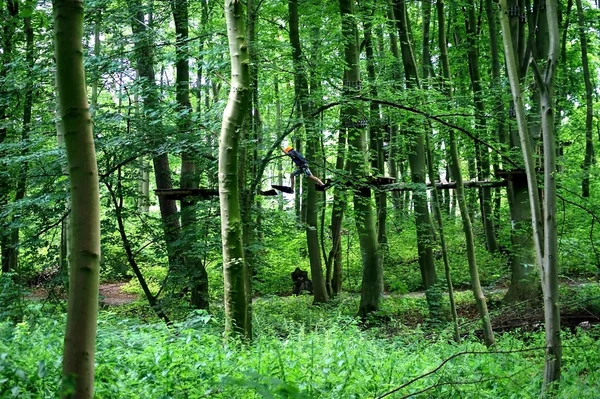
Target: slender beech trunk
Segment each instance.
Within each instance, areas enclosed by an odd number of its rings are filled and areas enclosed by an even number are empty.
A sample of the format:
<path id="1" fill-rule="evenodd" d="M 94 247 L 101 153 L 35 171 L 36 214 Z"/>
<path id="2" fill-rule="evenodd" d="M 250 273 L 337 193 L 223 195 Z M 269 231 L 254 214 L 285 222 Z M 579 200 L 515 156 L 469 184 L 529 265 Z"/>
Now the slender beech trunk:
<path id="1" fill-rule="evenodd" d="M 558 4 L 556 0 L 548 0 L 546 8 L 549 47 L 543 76 L 537 76 L 538 83 L 543 89 L 541 93 L 541 118 L 544 152 L 544 192 L 543 215 L 544 237 L 542 286 L 544 294 L 544 305 L 546 336 L 546 362 L 544 376 L 544 391 L 553 392 L 560 379 L 561 374 L 562 348 L 560 333 L 560 322 L 558 264 L 558 238 L 556 220 L 556 201 L 557 197 L 556 182 L 556 166 L 554 104 L 553 100 L 555 77 L 559 56 L 559 43 L 560 39 L 558 21 Z"/>
<path id="2" fill-rule="evenodd" d="M 192 109 L 190 101 L 189 70 L 189 61 L 188 40 L 189 36 L 188 5 L 187 0 L 172 0 L 171 4 L 176 34 L 176 96 L 178 116 L 177 121 L 177 127 L 181 137 L 192 136 Z M 208 276 L 201 257 L 196 255 L 194 251 L 186 251 L 183 257 L 185 268 L 185 273 L 188 277 L 191 288 L 191 305 L 198 309 L 209 309 Z M 197 228 L 194 202 L 189 197 L 181 201 L 181 221 L 187 241 L 193 244 L 197 242 Z M 181 189 L 197 188 L 198 184 L 196 166 L 193 159 L 193 154 L 186 151 L 181 154 Z"/>
<path id="3" fill-rule="evenodd" d="M 97 9 L 95 13 L 94 22 L 94 58 L 99 59 L 101 50 L 101 42 L 100 35 L 101 37 L 102 16 L 101 9 Z M 93 80 L 91 86 L 91 102 L 90 104 L 92 117 L 94 117 L 97 110 L 98 90 L 99 83 L 100 79 L 100 74 L 97 69 L 93 77 Z"/>
<path id="4" fill-rule="evenodd" d="M 231 67 L 231 84 L 228 102 L 224 111 L 219 146 L 219 191 L 221 214 L 225 312 L 226 320 L 226 331 L 250 339 L 252 335 L 252 321 L 249 315 L 248 270 L 244 257 L 243 238 L 243 226 L 240 209 L 240 195 L 238 181 L 238 166 L 239 134 L 249 104 L 250 88 L 249 59 L 249 50 L 246 38 L 244 7 L 241 0 L 225 0 L 224 7 L 227 27 Z"/>
<path id="5" fill-rule="evenodd" d="M 134 51 L 136 66 L 141 80 L 140 84 L 143 89 L 144 124 L 150 131 L 145 132 L 149 137 L 149 141 L 154 148 L 158 148 L 163 142 L 161 117 L 157 116 L 160 107 L 159 100 L 159 94 L 155 79 L 154 64 L 154 45 L 150 27 L 151 23 L 145 24 L 144 19 L 145 14 L 141 0 L 131 0 L 128 4 L 130 17 L 134 39 Z M 170 270 L 177 270 L 183 263 L 175 247 L 178 239 L 180 226 L 177 207 L 175 201 L 160 196 L 158 199 L 170 266 Z M 155 175 L 155 181 L 157 189 L 172 189 L 171 170 L 167 153 L 160 153 L 153 156 L 153 163 Z"/>
<path id="6" fill-rule="evenodd" d="M 479 138 L 487 142 L 488 141 L 484 99 L 479 68 L 479 58 L 478 41 L 477 22 L 475 12 L 476 5 L 474 0 L 471 0 L 467 7 L 467 36 L 469 68 L 474 100 L 476 125 Z M 486 238 L 487 248 L 489 252 L 496 252 L 498 249 L 492 214 L 491 199 L 491 188 L 480 188 L 479 193 L 481 216 Z M 490 156 L 487 148 L 479 141 L 475 142 L 476 150 L 477 178 L 480 180 L 485 180 L 489 178 L 490 172 Z"/>
<path id="7" fill-rule="evenodd" d="M 369 128 L 371 148 L 371 160 L 372 170 L 376 173 L 381 176 L 385 175 L 385 154 L 383 146 L 384 131 L 380 115 L 380 105 L 371 102 L 370 107 L 370 123 Z M 382 270 L 387 244 L 386 222 L 387 218 L 387 193 L 383 192 L 376 192 L 376 199 L 377 221 L 377 239 L 379 246 L 379 260 Z M 367 17 L 364 28 L 365 48 L 367 59 L 367 69 L 370 86 L 370 94 L 373 98 L 377 98 L 375 59 L 372 36 L 372 26 L 371 17 Z M 375 10 L 371 10 L 372 16 Z"/>
<path id="8" fill-rule="evenodd" d="M 300 112 L 300 116 L 303 120 L 307 138 L 307 148 L 306 155 L 309 160 L 316 160 L 318 156 L 317 150 L 319 141 L 318 134 L 315 130 L 315 124 L 310 116 L 312 112 L 308 96 L 308 83 L 306 69 L 303 58 L 299 32 L 299 25 L 298 4 L 297 0 L 290 0 L 288 4 L 289 8 L 289 33 L 295 72 L 295 79 L 296 91 Z M 305 215 L 307 243 L 313 286 L 314 302 L 327 302 L 329 298 L 326 287 L 321 258 L 318 235 L 318 199 L 319 193 L 315 188 L 314 183 L 310 182 L 307 187 Z M 310 167 L 315 175 L 319 176 L 317 163 L 313 162 Z"/>
<path id="9" fill-rule="evenodd" d="M 464 189 L 458 149 L 454 132 L 451 128 L 449 131 L 450 152 L 451 158 L 449 165 L 452 175 L 456 182 L 455 198 L 459 206 L 462 220 L 465 237 L 471 285 L 474 297 L 482 323 L 482 327 L 484 335 L 484 339 L 487 346 L 493 345 L 495 341 L 485 298 L 480 283 L 475 254 L 474 241 L 471 221 L 468 214 L 467 204 L 464 193 Z M 443 91 L 450 97 L 452 92 L 447 42 L 444 28 L 445 22 L 444 6 L 443 2 L 438 2 L 437 7 L 439 31 L 438 34 L 438 42 L 440 49 L 440 55 L 443 79 L 442 84 Z"/>
<path id="10" fill-rule="evenodd" d="M 557 116 L 556 121 L 559 125 L 564 115 L 564 108 L 563 104 L 568 101 L 567 96 L 568 63 L 566 62 L 567 56 L 568 29 L 570 24 L 571 14 L 573 4 L 573 0 L 567 0 L 566 9 L 562 15 L 563 23 L 562 29 L 561 50 L 560 62 L 561 66 L 559 83 L 557 89 L 556 102 Z M 560 141 L 559 136 L 560 130 L 557 128 L 557 172 L 562 173 L 564 169 L 564 162 L 561 162 L 564 154 L 564 148 Z"/>
<path id="11" fill-rule="evenodd" d="M 115 210 L 115 215 L 119 232 L 128 262 L 130 265 L 151 308 L 159 318 L 163 320 L 168 326 L 171 322 L 157 300 L 157 296 L 151 293 L 150 289 L 145 279 L 135 258 L 135 255 L 126 231 L 123 215 L 123 208 L 122 175 L 120 167 L 117 172 L 117 187 L 116 191 L 108 182 L 106 185 Z"/>
<path id="12" fill-rule="evenodd" d="M 146 156 L 141 156 L 139 162 L 138 176 L 139 176 L 138 184 L 137 189 L 138 187 L 137 195 L 138 193 L 137 206 L 138 212 L 145 214 L 149 213 L 150 201 L 150 166 Z M 140 104 L 140 99 L 137 90 L 134 94 L 134 114 L 137 122 L 142 118 L 142 114 Z M 139 79 L 139 72 L 136 68 L 136 79 Z"/>
<path id="13" fill-rule="evenodd" d="M 363 268 L 362 279 L 361 299 L 359 307 L 359 315 L 364 318 L 370 313 L 378 310 L 383 292 L 383 270 L 379 258 L 379 253 L 373 212 L 371 204 L 371 190 L 367 187 L 356 187 L 354 194 L 354 202 L 355 216 L 361 251 Z M 344 46 L 344 56 L 347 67 L 345 75 L 344 90 L 345 97 L 348 102 L 344 106 L 343 115 L 358 115 L 359 111 L 357 105 L 351 102 L 351 97 L 357 93 L 360 86 L 360 70 L 357 26 L 354 17 L 354 4 L 352 0 L 339 0 L 342 23 L 342 35 Z M 365 179 L 368 173 L 367 152 L 365 129 L 358 126 L 349 118 L 342 121 L 343 126 L 348 127 L 349 147 L 348 162 L 355 181 L 359 182 Z"/>
<path id="14" fill-rule="evenodd" d="M 411 119 L 407 124 L 407 135 L 411 138 L 408 147 L 408 155 L 411 172 L 411 181 L 420 188 L 413 191 L 414 210 L 417 229 L 417 244 L 419 256 L 419 264 L 431 315 L 435 320 L 440 318 L 441 295 L 433 288 L 437 281 L 432 245 L 434 241 L 433 228 L 429 211 L 426 187 L 426 158 L 424 129 L 420 127 L 415 119 Z M 413 46 L 410 40 L 409 24 L 405 0 L 397 0 L 394 4 L 394 13 L 398 29 L 407 90 L 420 89 L 420 84 Z"/>
<path id="15" fill-rule="evenodd" d="M 247 115 L 242 126 L 240 140 L 238 185 L 240 191 L 241 217 L 244 222 L 243 231 L 243 240 L 245 255 L 245 260 L 248 269 L 247 292 L 251 296 L 251 288 L 252 276 L 256 273 L 255 264 L 258 255 L 255 250 L 253 244 L 258 238 L 261 222 L 260 202 L 255 201 L 255 196 L 260 184 L 255 186 L 251 183 L 262 176 L 257 176 L 258 149 L 260 145 L 260 118 L 258 88 L 258 78 L 259 66 L 258 48 L 256 44 L 256 27 L 260 3 L 253 0 L 246 0 L 247 11 L 246 26 L 246 41 L 249 47 L 248 53 L 249 59 L 249 104 L 247 108 Z M 251 298 L 249 298 L 248 314 L 247 318 L 251 320 Z"/>
<path id="16" fill-rule="evenodd" d="M 70 226 L 70 217 L 67 217 L 62 221 L 60 235 L 59 263 L 60 275 L 65 286 L 68 290 L 68 273 L 70 253 Z M 63 151 L 65 146 L 64 140 L 65 136 L 64 125 L 61 117 L 60 106 L 60 98 L 57 85 L 57 79 L 55 79 L 56 99 L 55 124 L 58 151 Z M 70 201 L 70 193 L 67 191 L 66 196 L 65 210 L 69 213 L 71 208 Z M 62 170 L 64 174 L 68 173 L 68 166 L 64 164 Z"/>
<path id="17" fill-rule="evenodd" d="M 540 71 L 534 61 L 534 75 L 540 91 L 541 118 L 544 152 L 544 194 L 543 219 L 538 189 L 534 158 L 523 101 L 513 45 L 509 35 L 510 25 L 507 12 L 507 0 L 500 0 L 500 18 L 502 29 L 506 63 L 515 109 L 528 184 L 532 217 L 533 235 L 536 251 L 536 257 L 542 279 L 542 287 L 544 299 L 545 328 L 546 334 L 546 359 L 544 375 L 544 393 L 552 393 L 557 386 L 560 376 L 562 353 L 560 333 L 560 321 L 558 279 L 558 264 L 556 218 L 556 197 L 554 117 L 553 99 L 554 79 L 559 53 L 559 33 L 556 1 L 548 1 L 546 12 L 548 27 L 548 52 L 544 71 Z"/>
<path id="18" fill-rule="evenodd" d="M 388 33 L 390 40 L 390 48 L 394 61 L 391 72 L 392 84 L 399 89 L 402 87 L 402 72 L 401 74 L 402 65 L 400 61 L 400 55 L 398 43 L 398 39 L 396 34 L 397 30 L 394 21 L 393 7 L 392 0 L 388 0 L 387 9 L 387 19 Z M 399 153 L 399 134 L 398 125 L 392 121 L 388 121 L 389 125 L 389 154 L 388 167 L 390 175 L 398 180 L 401 177 L 398 169 Z M 392 194 L 392 199 L 397 217 L 402 209 L 405 202 L 400 192 L 394 191 Z"/>
<path id="19" fill-rule="evenodd" d="M 34 51 L 34 32 L 31 23 L 31 17 L 29 16 L 24 18 L 24 30 L 26 42 L 26 50 L 25 61 L 28 68 L 27 75 L 26 88 L 23 107 L 23 122 L 22 127 L 21 142 L 25 145 L 23 154 L 27 154 L 27 149 L 26 144 L 29 138 L 31 127 L 34 81 L 33 83 Z M 11 251 L 9 261 L 9 270 L 17 270 L 18 264 L 19 226 L 20 222 L 19 217 L 13 217 L 13 224 L 17 225 L 12 229 L 11 236 Z M 21 164 L 18 175 L 17 180 L 15 198 L 15 203 L 21 200 L 25 197 L 26 190 L 28 167 L 28 162 L 26 161 Z"/>
<path id="20" fill-rule="evenodd" d="M 457 182 L 455 191 L 459 208 L 461 213 L 466 242 L 468 263 L 472 289 L 474 297 L 482 323 L 485 344 L 489 347 L 493 345 L 495 341 L 484 294 L 480 283 L 475 254 L 475 248 L 472 225 L 470 219 L 464 194 L 462 175 L 460 168 L 460 160 L 456 141 L 453 130 L 450 130 L 450 142 L 452 158 L 451 167 L 453 170 L 453 175 Z"/>
<path id="21" fill-rule="evenodd" d="M 275 96 L 276 118 L 276 131 L 280 134 L 282 127 L 282 120 L 281 101 L 279 89 L 279 82 L 277 77 L 275 77 L 274 88 Z M 283 161 L 281 157 L 277 158 L 277 184 L 281 186 L 283 185 Z M 278 210 L 283 213 L 284 207 L 284 199 L 282 195 L 278 195 Z"/>
<path id="22" fill-rule="evenodd" d="M 582 196 L 586 198 L 590 196 L 590 170 L 594 156 L 593 139 L 592 133 L 593 125 L 593 95 L 594 91 L 591 80 L 588 57 L 588 49 L 584 14 L 582 0 L 576 0 L 578 20 L 578 29 L 582 60 L 582 66 L 585 86 L 586 108 L 585 140 L 586 144 L 585 149 L 585 156 L 583 165 Z"/>
<path id="23" fill-rule="evenodd" d="M 344 187 L 335 187 L 334 192 L 331 219 L 331 228 L 332 246 L 326 261 L 326 266 L 327 276 L 326 278 L 327 284 L 331 286 L 330 295 L 334 296 L 340 294 L 342 289 L 342 253 L 341 249 L 342 233 L 342 223 L 347 201 L 346 192 Z M 336 162 L 336 173 L 341 173 L 345 168 L 345 161 L 347 134 L 346 129 L 341 128 L 338 133 L 338 138 Z M 350 116 L 341 114 L 340 120 L 344 120 Z"/>
<path id="24" fill-rule="evenodd" d="M 495 5 L 492 0 L 485 0 L 485 6 L 488 23 L 491 63 L 491 70 L 492 80 L 490 85 L 492 94 L 497 94 L 502 93 L 500 69 L 500 62 L 498 46 L 498 30 L 496 20 Z M 502 96 L 498 95 L 493 95 L 493 105 L 495 120 L 496 139 L 502 148 L 508 148 L 509 143 L 505 128 L 505 108 Z M 496 188 L 494 195 L 493 214 L 494 226 L 496 230 L 500 228 L 501 218 L 502 188 Z M 494 170 L 500 170 L 500 164 L 501 158 L 497 153 L 495 156 Z M 509 203 L 509 207 L 515 206 Z"/>
<path id="25" fill-rule="evenodd" d="M 100 256 L 100 213 L 99 184 L 91 119 L 87 98 L 83 59 L 83 0 L 56 0 L 53 5 L 55 33 L 55 54 L 57 73 L 57 85 L 60 101 L 59 107 L 65 130 L 65 142 L 70 183 L 71 199 L 71 235 L 70 278 L 66 327 L 63 360 L 63 397 L 76 398 L 92 398 L 94 391 L 94 363 Z M 68 392 L 67 386 L 72 386 L 73 392 Z"/>
<path id="26" fill-rule="evenodd" d="M 535 266 L 535 246 L 532 239 L 531 222 L 532 221 L 527 179 L 516 178 L 508 181 L 507 194 L 511 220 L 511 245 L 510 262 L 512 271 L 511 276 L 511 283 L 505 297 L 505 301 L 520 301 L 535 298 L 539 293 L 538 277 Z M 526 55 L 526 36 L 527 18 L 525 18 L 526 9 L 523 0 L 508 0 L 510 36 L 515 59 L 517 64 L 520 83 L 524 85 L 524 78 L 530 61 Z M 518 129 L 512 124 L 507 140 L 512 151 L 520 152 L 519 137 Z M 509 116 L 514 120 L 515 104 L 511 101 Z"/>
<path id="27" fill-rule="evenodd" d="M 6 7 L 6 14 L 0 12 L 0 17 L 3 17 L 2 30 L 2 54 L 0 54 L 0 80 L 4 83 L 0 89 L 0 96 L 3 98 L 10 98 L 10 94 L 6 92 L 5 86 L 13 58 L 13 42 L 19 11 L 19 2 L 16 0 L 7 0 L 0 7 Z M 9 272 L 11 252 L 11 237 L 10 220 L 8 215 L 0 217 L 0 249 L 2 272 Z M 5 209 L 8 204 L 11 187 L 11 182 L 9 174 L 3 171 L 0 175 L 0 209 Z M 6 120 L 8 116 L 8 102 L 4 101 L 0 105 L 0 146 L 4 143 L 7 137 L 8 131 L 7 127 L 9 124 Z M 0 158 L 5 157 L 4 150 L 0 148 Z"/>
<path id="28" fill-rule="evenodd" d="M 457 343 L 461 341 L 455 300 L 450 267 L 444 229 L 443 220 L 438 189 L 434 187 L 433 191 L 434 201 L 433 206 L 436 219 L 438 226 L 446 280 L 448 290 L 451 314 L 454 326 L 454 337 Z M 450 96 L 449 85 L 445 81 L 450 79 L 449 74 L 447 47 L 445 31 L 445 13 L 443 0 L 438 0 L 436 6 L 438 18 L 438 42 L 440 49 L 441 56 L 440 57 L 443 65 L 442 72 L 442 90 L 446 95 Z M 433 184 L 435 180 L 433 152 L 429 137 L 427 136 L 426 141 L 428 161 L 428 171 L 430 180 Z M 429 77 L 429 68 L 431 64 L 430 55 L 423 49 L 423 74 L 426 78 Z M 423 0 L 430 5 L 424 8 L 424 20 L 430 20 L 431 8 L 431 0 Z M 428 38 L 429 34 L 424 32 L 423 36 Z M 423 26 L 424 31 L 430 29 Z"/>

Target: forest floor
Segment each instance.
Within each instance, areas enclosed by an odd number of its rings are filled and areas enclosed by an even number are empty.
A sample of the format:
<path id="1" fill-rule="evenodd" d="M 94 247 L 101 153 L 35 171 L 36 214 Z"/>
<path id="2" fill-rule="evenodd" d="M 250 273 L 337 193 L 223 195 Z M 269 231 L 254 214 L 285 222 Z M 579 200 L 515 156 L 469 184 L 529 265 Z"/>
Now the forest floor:
<path id="1" fill-rule="evenodd" d="M 544 318 L 542 307 L 527 301 L 508 304 L 501 300 L 507 291 L 507 287 L 491 287 L 485 290 L 493 326 L 495 332 L 504 332 L 519 329 L 526 331 L 536 331 L 542 327 Z M 583 325 L 587 326 L 600 324 L 600 311 L 596 309 L 589 309 L 585 303 L 569 303 L 568 294 L 561 303 L 561 322 L 563 328 L 574 329 Z M 101 304 L 108 306 L 118 306 L 132 303 L 139 299 L 137 295 L 123 292 L 122 288 L 128 283 L 124 282 L 113 282 L 111 283 L 102 283 L 99 288 Z M 470 301 L 461 301 L 457 306 L 457 311 L 460 318 L 476 323 L 478 319 L 478 312 L 475 304 Z M 424 316 L 421 311 L 415 311 L 418 307 L 412 310 L 395 316 L 400 317 L 405 325 L 418 325 L 424 321 Z M 403 294 L 395 293 L 384 293 L 384 299 L 394 301 L 408 299 L 418 300 L 424 298 L 425 291 L 417 291 Z M 65 293 L 58 293 L 37 288 L 28 295 L 28 299 L 42 301 L 52 297 L 65 297 Z M 566 289 L 576 289 L 591 285 L 598 284 L 582 281 L 563 281 L 561 285 Z M 469 296 L 470 289 L 458 289 L 455 293 Z M 262 297 L 254 297 L 252 302 L 261 301 Z"/>
<path id="2" fill-rule="evenodd" d="M 104 283 L 100 284 L 99 291 L 102 304 L 113 306 L 128 304 L 138 300 L 138 295 L 123 292 L 122 287 L 128 283 L 126 282 L 114 282 L 112 283 Z M 49 292 L 48 290 L 41 288 L 35 288 L 27 297 L 29 300 L 45 300 L 49 298 L 50 295 L 65 297 L 64 293 L 59 293 L 52 290 Z"/>

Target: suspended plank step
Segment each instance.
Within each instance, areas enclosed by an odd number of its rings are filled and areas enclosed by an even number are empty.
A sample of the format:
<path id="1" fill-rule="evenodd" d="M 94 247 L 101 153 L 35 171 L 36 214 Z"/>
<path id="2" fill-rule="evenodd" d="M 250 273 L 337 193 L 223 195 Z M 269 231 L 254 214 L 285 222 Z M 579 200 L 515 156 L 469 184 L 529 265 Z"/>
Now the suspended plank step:
<path id="1" fill-rule="evenodd" d="M 380 191 L 413 191 L 425 188 L 429 190 L 435 188 L 430 182 L 426 185 L 422 184 L 406 183 L 398 183 L 385 185 L 380 187 Z M 503 187 L 507 186 L 507 180 L 499 180 L 497 181 L 463 181 L 463 188 Z M 443 183 L 438 181 L 434 183 L 436 189 L 456 189 L 456 181 Z"/>
<path id="2" fill-rule="evenodd" d="M 197 188 L 191 189 L 158 189 L 154 190 L 155 194 L 159 197 L 170 200 L 182 200 L 191 197 L 199 199 L 204 200 L 219 196 L 219 192 L 217 189 Z M 259 195 L 266 196 L 276 196 L 277 192 L 274 190 L 268 190 L 266 191 L 261 191 Z"/>
<path id="3" fill-rule="evenodd" d="M 396 178 L 395 177 L 387 176 L 369 176 L 368 179 L 368 183 L 372 185 L 377 187 L 385 185 L 392 184 L 396 182 Z"/>
<path id="4" fill-rule="evenodd" d="M 155 194 L 159 197 L 170 200 L 182 200 L 189 197 L 195 197 L 201 199 L 208 199 L 213 197 L 217 197 L 219 194 L 218 190 L 214 189 L 200 188 L 187 188 L 185 189 L 158 189 L 154 190 Z"/>

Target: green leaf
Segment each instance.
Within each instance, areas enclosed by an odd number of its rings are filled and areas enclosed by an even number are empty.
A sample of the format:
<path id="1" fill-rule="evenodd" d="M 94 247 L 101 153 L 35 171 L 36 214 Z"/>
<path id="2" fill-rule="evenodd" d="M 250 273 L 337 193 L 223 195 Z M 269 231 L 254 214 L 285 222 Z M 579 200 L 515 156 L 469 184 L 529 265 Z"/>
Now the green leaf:
<path id="1" fill-rule="evenodd" d="M 26 380 L 26 376 L 24 371 L 21 369 L 17 369 L 15 373 L 16 376 L 23 380 Z"/>
<path id="2" fill-rule="evenodd" d="M 47 374 L 46 365 L 44 360 L 40 360 L 38 363 L 38 370 L 37 374 L 39 378 L 44 378 Z"/>

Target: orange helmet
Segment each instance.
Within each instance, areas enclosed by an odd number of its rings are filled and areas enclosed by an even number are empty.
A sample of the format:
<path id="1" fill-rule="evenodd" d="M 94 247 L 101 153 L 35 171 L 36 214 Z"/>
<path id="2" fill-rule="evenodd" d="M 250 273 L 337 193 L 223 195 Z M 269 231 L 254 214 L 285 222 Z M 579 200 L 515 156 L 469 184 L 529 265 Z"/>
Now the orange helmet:
<path id="1" fill-rule="evenodd" d="M 291 146 L 287 146 L 284 150 L 285 153 L 287 153 L 293 149 L 293 147 Z"/>

